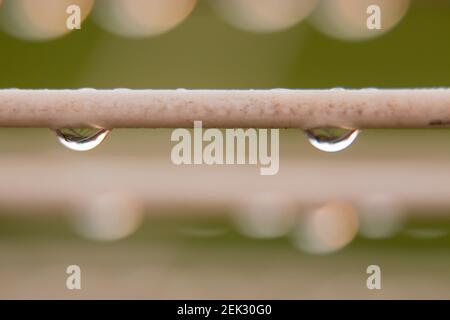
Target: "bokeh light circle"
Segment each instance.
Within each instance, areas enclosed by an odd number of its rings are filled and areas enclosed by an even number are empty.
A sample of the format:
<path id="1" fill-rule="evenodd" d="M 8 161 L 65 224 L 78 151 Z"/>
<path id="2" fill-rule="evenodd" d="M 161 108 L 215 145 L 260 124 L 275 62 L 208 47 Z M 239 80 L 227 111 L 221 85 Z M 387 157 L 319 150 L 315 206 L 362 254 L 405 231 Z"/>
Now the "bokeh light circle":
<path id="1" fill-rule="evenodd" d="M 305 19 L 313 10 L 316 6 L 317 0 L 305 0 L 301 1 L 295 0 L 209 0 L 210 5 L 216 11 L 228 22 L 239 29 L 255 32 L 273 32 L 283 30 L 291 27 Z"/>
<path id="2" fill-rule="evenodd" d="M 94 4 L 94 0 L 4 0 L 0 13 L 0 25 L 3 31 L 15 37 L 27 40 L 43 41 L 60 37 L 72 31 L 67 26 L 66 22 L 70 15 L 67 12 L 67 8 L 72 5 L 76 5 L 80 8 L 81 22 L 88 16 Z"/>
<path id="3" fill-rule="evenodd" d="M 324 34 L 342 40 L 357 41 L 376 37 L 381 35 L 392 29 L 404 16 L 408 10 L 410 4 L 410 0 L 322 0 L 311 17 L 312 24 Z M 367 26 L 367 19 L 371 16 L 367 12 L 369 6 L 379 6 L 381 14 L 381 29 L 369 29 Z"/>
<path id="4" fill-rule="evenodd" d="M 93 17 L 96 22 L 103 28 L 112 33 L 120 36 L 136 38 L 148 37 L 158 35 L 167 32 L 175 27 L 187 18 L 194 8 L 196 4 L 196 0 L 97 0 L 94 10 Z"/>
<path id="5" fill-rule="evenodd" d="M 365 237 L 371 239 L 387 239 L 397 234 L 403 228 L 405 221 L 405 215 L 404 213 L 394 199 L 386 195 L 380 194 L 373 194 L 360 200 L 358 204 L 360 224 L 360 234 Z"/>

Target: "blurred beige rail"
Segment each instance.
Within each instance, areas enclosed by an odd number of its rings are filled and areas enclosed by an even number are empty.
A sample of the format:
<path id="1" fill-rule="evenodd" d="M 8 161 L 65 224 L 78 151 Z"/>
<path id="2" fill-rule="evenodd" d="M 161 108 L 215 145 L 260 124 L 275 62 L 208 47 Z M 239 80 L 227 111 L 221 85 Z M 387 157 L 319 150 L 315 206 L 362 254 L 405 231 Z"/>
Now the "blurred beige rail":
<path id="1" fill-rule="evenodd" d="M 97 196 L 106 194 L 124 196 L 139 200 L 148 208 L 181 209 L 194 208 L 232 208 L 243 201 L 264 195 L 275 195 L 292 202 L 300 208 L 308 208 L 336 200 L 351 201 L 357 204 L 380 196 L 391 200 L 397 206 L 407 209 L 450 209 L 450 163 L 426 161 L 351 161 L 282 161 L 278 175 L 272 176 L 260 176 L 258 166 L 208 166 L 204 165 L 190 166 L 174 166 L 169 159 L 109 157 L 78 158 L 74 157 L 64 157 L 51 154 L 46 156 L 35 156 L 30 159 L 14 156 L 0 158 L 0 208 L 51 209 L 62 209 L 83 205 Z"/>
<path id="2" fill-rule="evenodd" d="M 409 89 L 395 90 L 373 89 L 350 90 L 342 89 L 318 90 L 297 90 L 283 89 L 261 90 L 136 90 L 124 89 L 102 90 L 89 89 L 69 90 L 29 90 L 8 89 L 0 91 L 0 127 L 47 127 L 54 128 L 91 126 L 106 128 L 162 128 L 193 127 L 193 120 L 203 120 L 203 127 L 268 128 L 300 128 L 307 129 L 323 127 L 368 128 L 422 128 L 450 126 L 450 89 Z"/>

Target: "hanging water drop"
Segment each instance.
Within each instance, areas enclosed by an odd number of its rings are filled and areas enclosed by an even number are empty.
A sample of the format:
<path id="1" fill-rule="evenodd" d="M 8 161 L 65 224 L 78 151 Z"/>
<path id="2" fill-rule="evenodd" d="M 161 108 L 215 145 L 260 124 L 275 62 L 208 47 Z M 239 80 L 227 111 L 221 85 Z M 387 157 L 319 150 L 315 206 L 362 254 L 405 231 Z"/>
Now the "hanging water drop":
<path id="1" fill-rule="evenodd" d="M 92 149 L 96 147 L 104 141 L 111 131 L 112 130 L 107 129 L 91 128 L 63 128 L 61 129 L 56 129 L 55 132 L 60 143 L 66 147 L 72 150 L 79 151 L 87 151 Z"/>
<path id="2" fill-rule="evenodd" d="M 309 141 L 313 146 L 322 151 L 329 152 L 335 152 L 340 151 L 350 146 L 359 134 L 359 130 L 352 129 L 338 128 L 323 128 L 309 129 L 304 131 Z"/>

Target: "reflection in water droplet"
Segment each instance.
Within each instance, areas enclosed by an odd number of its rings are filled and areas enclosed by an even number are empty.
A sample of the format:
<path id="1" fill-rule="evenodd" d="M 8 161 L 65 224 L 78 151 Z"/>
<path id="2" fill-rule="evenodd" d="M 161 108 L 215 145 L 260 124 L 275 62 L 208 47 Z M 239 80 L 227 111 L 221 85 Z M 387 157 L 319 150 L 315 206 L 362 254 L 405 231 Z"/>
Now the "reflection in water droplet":
<path id="1" fill-rule="evenodd" d="M 63 128 L 61 129 L 56 129 L 55 131 L 59 141 L 66 147 L 72 150 L 79 151 L 87 151 L 92 149 L 96 147 L 104 141 L 111 131 L 112 130 L 107 129 L 89 128 Z"/>
<path id="2" fill-rule="evenodd" d="M 313 146 L 322 151 L 329 152 L 335 152 L 340 151 L 350 146 L 359 134 L 359 130 L 339 128 L 318 128 L 314 129 L 309 129 L 304 131 L 309 141 Z"/>

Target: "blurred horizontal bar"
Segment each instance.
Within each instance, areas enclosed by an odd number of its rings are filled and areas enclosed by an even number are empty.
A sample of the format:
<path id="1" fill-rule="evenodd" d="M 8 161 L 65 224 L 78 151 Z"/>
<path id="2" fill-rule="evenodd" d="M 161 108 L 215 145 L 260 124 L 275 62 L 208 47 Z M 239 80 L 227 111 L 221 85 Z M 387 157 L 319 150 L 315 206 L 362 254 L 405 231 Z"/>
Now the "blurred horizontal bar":
<path id="1" fill-rule="evenodd" d="M 297 90 L 283 89 L 261 90 L 141 90 L 121 89 L 103 90 L 89 89 L 67 90 L 28 90 L 10 89 L 0 90 L 0 127 L 47 127 L 54 128 L 91 126 L 106 128 L 164 128 L 193 127 L 193 121 L 202 119 L 204 127 L 227 128 L 298 128 L 307 129 L 323 127 L 368 128 L 425 128 L 450 126 L 450 89 L 401 89 L 397 90 L 373 89 L 350 90 L 342 89 L 318 90 Z"/>
<path id="2" fill-rule="evenodd" d="M 187 208 L 232 208 L 261 195 L 271 195 L 282 198 L 300 208 L 308 209 L 332 201 L 349 201 L 356 204 L 362 203 L 375 197 L 387 199 L 397 206 L 407 209 L 418 210 L 430 214 L 435 210 L 450 210 L 450 164 L 436 161 L 336 161 L 331 165 L 329 161 L 288 161 L 282 163 L 278 174 L 273 176 L 260 176 L 258 166 L 209 166 L 205 165 L 177 166 L 168 161 L 155 158 L 95 157 L 89 158 L 48 154 L 44 156 L 34 156 L 29 159 L 17 156 L 1 156 L 0 161 L 0 208 L 23 208 L 35 211 L 39 208 L 64 210 L 82 205 L 104 194 L 131 197 L 150 209 L 175 209 L 185 213 Z"/>

